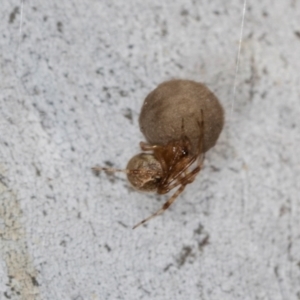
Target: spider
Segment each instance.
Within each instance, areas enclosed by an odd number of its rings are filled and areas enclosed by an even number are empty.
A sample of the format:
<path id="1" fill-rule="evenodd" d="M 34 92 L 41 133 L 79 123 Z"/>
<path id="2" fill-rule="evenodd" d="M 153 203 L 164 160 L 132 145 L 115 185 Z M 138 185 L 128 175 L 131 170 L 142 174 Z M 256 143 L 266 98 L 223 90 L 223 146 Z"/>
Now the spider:
<path id="1" fill-rule="evenodd" d="M 203 112 L 201 109 L 201 122 L 197 121 L 200 131 L 199 141 L 196 154 L 191 152 L 192 146 L 190 139 L 186 135 L 184 131 L 184 119 L 182 119 L 181 134 L 180 139 L 170 141 L 165 145 L 152 145 L 144 142 L 140 142 L 140 147 L 143 152 L 133 157 L 129 162 L 125 170 L 119 169 L 99 167 L 94 167 L 93 170 L 97 172 L 101 171 L 112 172 L 125 172 L 132 185 L 138 190 L 143 191 L 156 192 L 159 194 L 165 194 L 174 188 L 179 187 L 175 193 L 167 200 L 161 208 L 151 215 L 138 223 L 132 228 L 134 229 L 161 214 L 170 207 L 175 200 L 184 190 L 186 186 L 194 181 L 196 176 L 202 168 L 204 159 L 204 152 L 203 139 L 204 129 Z M 192 170 L 189 169 L 196 164 Z"/>

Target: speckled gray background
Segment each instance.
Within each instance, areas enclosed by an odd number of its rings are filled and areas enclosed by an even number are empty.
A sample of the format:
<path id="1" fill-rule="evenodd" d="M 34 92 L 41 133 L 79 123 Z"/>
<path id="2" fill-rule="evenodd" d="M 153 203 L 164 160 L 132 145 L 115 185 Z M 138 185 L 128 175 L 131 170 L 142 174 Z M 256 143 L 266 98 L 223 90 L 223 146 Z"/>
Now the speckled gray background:
<path id="1" fill-rule="evenodd" d="M 248 1 L 235 97 L 233 97 L 235 66 L 241 28 L 243 1 L 150 0 L 142 1 L 47 1 L 25 0 L 23 10 L 21 1 L 2 1 L 0 11 L 0 62 L 1 66 L 0 129 L 0 299 L 73 299 L 153 299 L 250 300 L 257 299 L 280 300 L 300 300 L 300 202 L 299 198 L 300 176 L 300 1 Z M 167 198 L 133 192 L 123 174 L 107 177 L 104 173 L 97 177 L 91 172 L 91 166 L 111 164 L 116 167 L 124 168 L 129 158 L 139 151 L 139 141 L 144 139 L 138 128 L 138 115 L 144 97 L 158 84 L 170 78 L 185 78 L 205 82 L 215 93 L 225 107 L 227 123 L 216 147 L 207 154 L 204 168 L 196 179 L 165 214 L 153 220 L 146 226 L 131 231 L 133 225 L 159 208 Z"/>

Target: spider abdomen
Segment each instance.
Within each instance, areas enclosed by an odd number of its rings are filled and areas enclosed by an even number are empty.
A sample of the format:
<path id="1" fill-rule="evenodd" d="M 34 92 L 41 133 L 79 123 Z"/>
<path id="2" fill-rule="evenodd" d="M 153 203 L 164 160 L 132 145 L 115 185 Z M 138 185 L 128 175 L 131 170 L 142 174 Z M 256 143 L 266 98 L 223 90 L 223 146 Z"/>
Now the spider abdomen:
<path id="1" fill-rule="evenodd" d="M 223 127 L 224 121 L 224 112 L 222 107 L 215 95 L 203 84 L 188 80 L 171 80 L 161 84 L 147 96 L 142 107 L 139 121 L 140 129 L 150 144 L 155 145 L 164 145 L 173 140 L 179 140 L 182 135 L 182 124 L 184 121 L 184 134 L 188 137 L 191 142 L 192 153 L 199 153 L 199 137 L 204 136 L 203 143 L 203 152 L 205 152 L 215 145 Z M 202 115 L 204 119 L 204 131 L 203 135 L 200 131 L 199 124 L 202 120 Z"/>

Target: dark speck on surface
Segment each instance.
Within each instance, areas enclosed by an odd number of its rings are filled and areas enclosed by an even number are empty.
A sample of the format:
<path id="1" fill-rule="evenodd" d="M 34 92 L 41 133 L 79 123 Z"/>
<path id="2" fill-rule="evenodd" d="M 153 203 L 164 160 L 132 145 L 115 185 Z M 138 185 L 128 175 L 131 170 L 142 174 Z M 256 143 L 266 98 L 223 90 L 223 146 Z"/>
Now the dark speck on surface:
<path id="1" fill-rule="evenodd" d="M 34 167 L 36 172 L 36 176 L 41 176 L 41 172 L 39 168 L 34 164 Z"/>
<path id="2" fill-rule="evenodd" d="M 199 224 L 198 228 L 194 230 L 194 233 L 198 235 L 199 235 L 203 232 L 203 228 L 202 224 Z"/>
<path id="3" fill-rule="evenodd" d="M 296 37 L 300 39 L 300 31 L 295 31 L 294 34 L 295 32 Z"/>
<path id="4" fill-rule="evenodd" d="M 207 245 L 209 244 L 209 236 L 208 234 L 206 235 L 205 236 L 202 241 L 199 241 L 198 245 L 198 249 L 201 250 Z"/>
<path id="5" fill-rule="evenodd" d="M 113 167 L 113 165 L 114 165 L 111 161 L 108 160 L 104 161 L 104 164 L 109 167 Z"/>
<path id="6" fill-rule="evenodd" d="M 63 31 L 63 26 L 62 22 L 57 22 L 57 29 L 61 34 Z"/>
<path id="7" fill-rule="evenodd" d="M 201 251 L 205 246 L 209 244 L 209 235 L 205 230 L 202 224 L 199 224 L 198 229 L 197 227 L 194 231 L 196 241 L 197 239 L 198 245 L 198 250 Z"/>
<path id="8" fill-rule="evenodd" d="M 120 96 L 124 97 L 128 96 L 128 93 L 126 91 L 120 90 L 119 92 Z"/>
<path id="9" fill-rule="evenodd" d="M 60 246 L 66 247 L 66 242 L 67 241 L 63 240 L 60 242 Z"/>
<path id="10" fill-rule="evenodd" d="M 180 14 L 182 15 L 180 16 L 185 16 L 189 15 L 189 11 L 185 9 L 183 9 Z"/>
<path id="11" fill-rule="evenodd" d="M 132 111 L 130 108 L 126 108 L 123 113 L 123 116 L 127 119 L 132 123 L 133 122 L 133 118 Z"/>
<path id="12" fill-rule="evenodd" d="M 210 167 L 213 172 L 220 172 L 220 168 L 214 167 L 216 166 L 211 165 Z"/>
<path id="13" fill-rule="evenodd" d="M 172 265 L 173 267 L 173 264 L 169 264 L 162 270 L 165 272 L 167 272 Z"/>
<path id="14" fill-rule="evenodd" d="M 31 279 L 34 286 L 39 286 L 39 284 L 35 277 L 33 276 L 31 276 Z"/>
<path id="15" fill-rule="evenodd" d="M 19 7 L 15 7 L 14 9 L 10 14 L 9 19 L 9 23 L 13 23 L 16 17 L 16 16 L 19 12 Z"/>
<path id="16" fill-rule="evenodd" d="M 127 228 L 129 227 L 121 221 L 118 221 L 118 225 L 119 223 L 122 227 Z"/>
<path id="17" fill-rule="evenodd" d="M 109 245 L 105 244 L 105 246 L 104 246 L 108 252 L 111 252 L 111 247 Z"/>
<path id="18" fill-rule="evenodd" d="M 177 260 L 178 266 L 180 267 L 185 264 L 187 259 L 189 258 L 187 257 L 192 257 L 194 256 L 192 252 L 192 248 L 189 246 L 184 246 Z"/>

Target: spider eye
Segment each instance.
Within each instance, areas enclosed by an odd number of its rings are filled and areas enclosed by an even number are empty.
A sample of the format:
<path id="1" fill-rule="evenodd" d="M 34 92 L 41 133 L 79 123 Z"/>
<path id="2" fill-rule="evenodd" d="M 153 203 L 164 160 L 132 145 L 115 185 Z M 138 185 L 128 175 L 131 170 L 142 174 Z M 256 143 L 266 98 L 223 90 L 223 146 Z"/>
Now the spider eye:
<path id="1" fill-rule="evenodd" d="M 181 151 L 183 155 L 183 156 L 187 156 L 189 153 L 188 149 L 187 148 L 183 148 Z"/>

